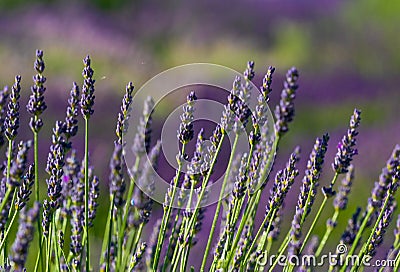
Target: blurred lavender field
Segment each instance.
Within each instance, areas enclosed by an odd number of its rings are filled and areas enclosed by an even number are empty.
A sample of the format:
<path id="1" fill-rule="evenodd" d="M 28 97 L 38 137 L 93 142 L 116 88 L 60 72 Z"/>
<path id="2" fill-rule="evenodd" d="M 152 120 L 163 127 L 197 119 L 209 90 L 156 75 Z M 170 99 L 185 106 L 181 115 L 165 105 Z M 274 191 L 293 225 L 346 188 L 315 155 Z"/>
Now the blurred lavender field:
<path id="1" fill-rule="evenodd" d="M 36 1 L 36 5 L 28 1 L 2 0 L 0 7 L 0 85 L 12 85 L 14 74 L 21 74 L 23 86 L 22 105 L 26 103 L 31 82 L 35 49 L 39 48 L 45 51 L 47 85 L 46 100 L 49 107 L 43 117 L 45 124 L 43 130 L 48 133 L 47 141 L 43 140 L 40 157 L 44 165 L 49 144 L 51 128 L 57 118 L 63 118 L 67 97 L 73 81 L 81 82 L 82 58 L 90 53 L 97 81 L 96 101 L 90 152 L 93 163 L 105 186 L 108 179 L 108 159 L 112 153 L 116 116 L 126 82 L 132 81 L 137 88 L 157 73 L 177 65 L 195 62 L 212 62 L 243 72 L 247 60 L 255 60 L 257 74 L 254 82 L 260 86 L 264 70 L 270 65 L 277 67 L 270 107 L 273 108 L 278 99 L 285 70 L 294 65 L 300 70 L 300 76 L 295 121 L 282 142 L 274 170 L 281 168 L 296 144 L 302 147 L 303 166 L 317 136 L 329 131 L 331 139 L 327 155 L 327 166 L 332 162 L 337 143 L 346 129 L 349 117 L 355 107 L 362 109 L 362 121 L 358 143 L 359 154 L 354 161 L 356 172 L 355 188 L 345 218 L 359 205 L 363 206 L 383 165 L 400 136 L 400 95 L 398 81 L 400 77 L 400 41 L 398 34 L 400 2 L 393 0 L 382 2 L 370 0 L 360 1 L 330 1 L 326 0 L 284 1 L 239 0 L 216 3 L 210 0 L 198 2 L 192 1 L 129 1 L 98 0 L 94 1 Z M 30 138 L 27 115 L 23 115 L 21 138 Z M 320 184 L 328 183 L 332 175 L 332 170 L 326 166 Z M 294 203 L 287 203 L 284 218 L 290 220 Z M 83 148 L 83 133 L 79 131 L 81 141 L 73 143 L 76 148 Z M 202 241 L 192 250 L 202 252 L 204 245 Z M 299 177 L 292 196 L 298 195 Z M 212 219 L 207 217 L 204 229 L 208 229 Z M 322 223 L 315 231 L 322 231 L 326 228 Z M 107 209 L 107 203 L 101 203 L 100 209 Z M 340 233 L 344 227 L 342 223 L 335 233 Z M 94 227 L 95 234 L 103 231 Z M 161 118 L 154 125 L 156 131 Z M 105 219 L 100 215 L 96 220 L 101 221 Z M 108 194 L 104 185 L 103 194 Z M 156 210 L 154 217 L 161 211 Z"/>

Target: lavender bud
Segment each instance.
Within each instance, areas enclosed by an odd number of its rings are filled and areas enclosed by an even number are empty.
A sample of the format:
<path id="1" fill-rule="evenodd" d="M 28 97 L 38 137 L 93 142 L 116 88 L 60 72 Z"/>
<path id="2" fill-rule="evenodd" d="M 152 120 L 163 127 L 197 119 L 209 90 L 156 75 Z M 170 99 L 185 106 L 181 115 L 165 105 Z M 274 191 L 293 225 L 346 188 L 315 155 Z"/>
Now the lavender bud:
<path id="1" fill-rule="evenodd" d="M 299 149 L 297 146 L 295 150 L 291 155 L 289 160 L 286 165 L 286 167 L 282 170 L 278 171 L 275 178 L 275 182 L 271 190 L 270 195 L 269 202 L 266 208 L 266 215 L 270 211 L 274 209 L 280 209 L 287 194 L 293 184 L 295 179 L 299 172 L 296 168 L 296 164 L 299 160 Z"/>
<path id="2" fill-rule="evenodd" d="M 356 144 L 356 137 L 358 133 L 357 129 L 360 123 L 361 118 L 360 117 L 361 112 L 355 108 L 353 115 L 351 116 L 349 129 L 347 130 L 347 134 L 343 136 L 342 140 L 338 144 L 338 149 L 332 166 L 335 172 L 339 174 L 346 173 L 354 155 L 355 155 L 359 152 L 354 148 Z"/>
<path id="3" fill-rule="evenodd" d="M 5 134 L 8 140 L 10 141 L 14 140 L 17 135 L 19 127 L 19 108 L 20 110 L 19 101 L 21 88 L 20 84 L 21 80 L 21 76 L 17 75 L 15 78 L 15 82 L 12 88 L 9 102 L 8 103 L 8 107 L 7 114 L 5 120 Z"/>
<path id="4" fill-rule="evenodd" d="M 125 202 L 123 198 L 126 186 L 123 176 L 123 159 L 122 154 L 123 150 L 122 145 L 117 142 L 115 142 L 114 152 L 110 161 L 110 184 L 111 182 L 110 189 L 110 194 L 114 196 L 114 204 L 116 208 L 122 207 Z"/>
<path id="5" fill-rule="evenodd" d="M 21 141 L 18 145 L 18 149 L 16 157 L 12 162 L 10 170 L 10 177 L 9 181 L 11 186 L 19 186 L 20 182 L 23 177 L 26 168 L 27 160 L 28 153 L 32 143 L 31 141 L 27 141 L 25 142 Z"/>
<path id="6" fill-rule="evenodd" d="M 286 75 L 286 80 L 284 83 L 284 88 L 281 93 L 281 98 L 278 106 L 276 106 L 275 113 L 276 120 L 275 127 L 277 136 L 281 137 L 283 135 L 288 131 L 288 125 L 293 119 L 295 113 L 294 104 L 294 100 L 296 96 L 296 91 L 298 88 L 297 82 L 299 75 L 297 69 L 293 67 L 289 69 Z"/>
<path id="7" fill-rule="evenodd" d="M 301 188 L 301 192 L 298 199 L 298 207 L 302 209 L 308 208 L 305 212 L 307 216 L 310 212 L 317 193 L 318 181 L 321 173 L 329 138 L 329 134 L 325 134 L 322 138 L 317 138 L 315 142 L 314 146 L 309 159 L 307 163 L 307 168 L 304 175 L 303 179 L 303 183 Z M 309 202 L 308 207 L 306 207 L 307 198 Z M 307 196 L 310 195 L 310 198 Z"/>
<path id="8" fill-rule="evenodd" d="M 89 222 L 88 220 L 89 226 L 90 227 L 94 226 L 93 225 L 93 222 L 96 216 L 97 206 L 98 208 L 99 202 L 98 204 L 99 190 L 99 179 L 97 176 L 93 176 L 95 177 L 91 178 L 90 187 L 89 197 L 88 204 L 89 212 L 88 216 Z"/>
<path id="9" fill-rule="evenodd" d="M 368 201 L 368 205 L 367 209 L 375 209 L 381 207 L 382 203 L 387 191 L 390 189 L 392 182 L 393 177 L 399 172 L 400 162 L 400 145 L 396 145 L 390 157 L 387 162 L 385 167 L 383 168 L 378 180 L 375 184 L 374 188 L 373 188 L 371 196 Z"/>
<path id="10" fill-rule="evenodd" d="M 42 75 L 45 68 L 45 65 L 43 59 L 43 51 L 37 49 L 36 54 L 36 60 L 34 64 L 34 67 L 37 73 L 33 78 L 34 84 L 31 88 L 32 93 L 29 99 L 27 106 L 27 110 L 32 116 L 30 120 L 30 126 L 32 131 L 38 133 L 43 125 L 43 121 L 38 117 L 46 110 L 47 106 L 44 100 L 44 94 L 46 90 L 44 83 L 46 82 L 46 78 Z"/>
<path id="11" fill-rule="evenodd" d="M 151 267 L 151 265 L 153 262 L 155 252 L 157 244 L 158 233 L 161 225 L 161 219 L 158 219 L 154 225 L 153 230 L 150 236 L 148 244 L 146 251 L 145 258 L 147 267 Z"/>
<path id="12" fill-rule="evenodd" d="M 89 56 L 87 56 L 84 60 L 84 67 L 82 75 L 83 75 L 84 81 L 82 89 L 81 101 L 80 102 L 81 112 L 84 117 L 84 118 L 88 119 L 94 112 L 93 108 L 94 104 L 95 97 L 94 92 L 95 90 L 94 85 L 95 81 L 93 77 L 94 72 L 91 66 L 91 60 Z"/>
<path id="13" fill-rule="evenodd" d="M 65 164 L 65 141 L 63 135 L 65 131 L 65 122 L 57 121 L 53 130 L 52 144 L 50 147 L 50 151 L 48 155 L 47 165 L 46 170 L 50 177 L 46 180 L 48 188 L 47 193 L 50 200 L 49 203 L 52 209 L 57 209 L 59 206 L 59 199 L 61 196 L 63 174 L 64 176 L 63 168 Z"/>
<path id="14" fill-rule="evenodd" d="M 392 198 L 387 208 L 384 212 L 383 216 L 379 222 L 370 242 L 367 246 L 366 249 L 366 253 L 370 256 L 374 256 L 376 253 L 376 249 L 382 244 L 384 235 L 392 219 L 392 216 L 394 211 L 396 207 L 396 203 Z"/>
<path id="15" fill-rule="evenodd" d="M 49 229 L 50 223 L 52 220 L 52 214 L 51 207 L 48 200 L 44 200 L 43 203 L 42 228 L 44 237 L 49 235 Z"/>
<path id="16" fill-rule="evenodd" d="M 4 139 L 5 127 L 6 107 L 8 99 L 9 93 L 7 86 L 2 89 L 0 89 L 0 148 L 4 145 L 5 141 Z"/>
<path id="17" fill-rule="evenodd" d="M 28 169 L 27 173 L 25 175 L 21 184 L 18 189 L 16 197 L 15 207 L 17 210 L 21 210 L 28 202 L 30 198 L 31 192 L 32 194 L 32 189 L 34 182 L 35 177 L 34 172 L 34 166 L 35 165 L 31 164 Z"/>
<path id="18" fill-rule="evenodd" d="M 269 66 L 269 67 L 263 79 L 263 83 L 261 87 L 260 88 L 262 94 L 265 101 L 268 102 L 269 100 L 269 95 L 272 91 L 272 80 L 273 74 L 275 71 L 275 67 Z"/>
<path id="19" fill-rule="evenodd" d="M 178 136 L 178 138 L 182 144 L 185 144 L 192 140 L 194 133 L 192 121 L 193 121 L 194 105 L 196 99 L 197 101 L 197 98 L 193 90 L 187 97 L 187 103 L 183 108 L 183 113 L 181 116 L 181 122 L 178 132 L 177 130 Z"/>
<path id="20" fill-rule="evenodd" d="M 358 207 L 356 211 L 348 221 L 348 223 L 346 229 L 342 235 L 340 242 L 341 243 L 343 243 L 349 245 L 353 244 L 354 241 L 360 227 L 359 222 L 359 220 L 361 212 L 361 208 Z"/>
<path id="21" fill-rule="evenodd" d="M 65 133 L 67 140 L 68 140 L 77 134 L 78 128 L 78 122 L 77 118 L 79 111 L 79 97 L 80 93 L 79 86 L 78 86 L 75 81 L 72 88 L 70 92 L 70 96 L 68 100 L 68 104 L 66 112 L 65 125 L 66 123 Z"/>
<path id="22" fill-rule="evenodd" d="M 345 178 L 343 178 L 341 185 L 339 188 L 339 191 L 335 199 L 333 204 L 335 209 L 338 210 L 342 210 L 346 209 L 348 200 L 348 194 L 350 193 L 352 184 L 354 177 L 354 169 L 353 165 L 348 166 L 348 171 L 346 174 Z"/>
<path id="23" fill-rule="evenodd" d="M 132 271 L 139 263 L 142 259 L 142 257 L 147 247 L 147 244 L 144 242 L 142 242 L 136 252 L 132 257 L 130 261 L 129 267 L 129 271 Z"/>
<path id="24" fill-rule="evenodd" d="M 135 136 L 134 143 L 132 149 L 136 156 L 141 156 L 148 152 L 150 148 L 151 136 L 152 128 L 151 130 L 152 120 L 152 110 L 154 106 L 154 102 L 151 97 L 147 97 L 144 103 L 143 114 L 140 119 L 140 122 L 137 128 L 137 132 Z"/>
<path id="25" fill-rule="evenodd" d="M 10 258 L 14 271 L 23 271 L 27 257 L 29 245 L 33 239 L 34 233 L 34 225 L 37 219 L 38 213 L 39 213 L 40 205 L 37 201 L 34 205 L 27 213 L 23 212 L 20 217 L 19 227 L 15 241 L 12 246 L 12 252 Z"/>
<path id="26" fill-rule="evenodd" d="M 247 153 L 243 154 L 240 166 L 238 176 L 237 174 L 235 185 L 234 183 L 233 197 L 239 199 L 243 197 L 245 193 L 247 185 L 246 183 L 247 179 Z"/>
<path id="27" fill-rule="evenodd" d="M 122 138 L 123 138 L 123 134 L 127 131 L 128 127 L 128 122 L 131 104 L 133 99 L 132 95 L 134 88 L 132 82 L 129 82 L 126 87 L 125 95 L 124 95 L 118 116 L 118 118 L 116 130 L 116 136 L 117 134 L 119 144 L 123 145 Z"/>

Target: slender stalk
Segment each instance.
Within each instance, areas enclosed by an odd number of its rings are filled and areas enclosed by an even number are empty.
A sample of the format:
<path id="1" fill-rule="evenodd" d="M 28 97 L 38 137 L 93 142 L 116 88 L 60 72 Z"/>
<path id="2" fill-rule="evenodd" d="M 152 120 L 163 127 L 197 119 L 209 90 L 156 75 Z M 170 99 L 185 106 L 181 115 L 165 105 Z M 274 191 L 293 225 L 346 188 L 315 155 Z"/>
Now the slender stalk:
<path id="1" fill-rule="evenodd" d="M 278 210 L 276 209 L 274 209 L 270 220 L 265 232 L 263 234 L 261 238 L 260 243 L 257 248 L 257 251 L 260 252 L 265 252 L 265 249 L 267 245 L 266 243 L 267 241 L 267 237 L 271 229 L 272 225 L 275 215 Z M 255 271 L 264 271 L 264 266 L 261 266 L 260 268 L 260 264 L 257 262 L 256 264 Z M 242 265 L 246 266 L 247 264 L 248 258 L 250 257 L 250 253 L 251 249 L 250 249 L 244 261 L 244 264 Z"/>
<path id="2" fill-rule="evenodd" d="M 217 223 L 221 207 L 222 199 L 224 195 L 226 184 L 229 176 L 232 163 L 238 140 L 239 136 L 238 133 L 235 138 L 227 167 L 221 189 L 219 199 L 214 217 L 211 228 L 207 244 L 201 266 L 200 271 L 204 271 L 207 260 L 208 254 L 211 247 L 213 237 L 214 233 Z"/>
<path id="3" fill-rule="evenodd" d="M 201 188 L 198 200 L 191 216 L 189 220 L 185 226 L 183 232 L 184 237 L 188 237 L 190 232 L 193 228 L 196 221 L 199 210 L 208 182 L 209 181 L 216 162 L 217 157 L 221 149 L 222 143 L 226 134 L 222 134 L 217 148 L 214 156 L 210 165 L 209 171 L 207 173 L 206 177 L 203 182 Z M 183 248 L 184 247 L 180 246 L 177 252 L 178 253 L 173 255 L 176 261 L 172 271 L 176 271 L 177 264 L 179 263 L 179 259 L 181 255 Z"/>
<path id="4" fill-rule="evenodd" d="M 3 211 L 10 196 L 10 195 L 14 189 L 10 183 L 9 178 L 10 180 L 10 172 L 11 164 L 12 150 L 13 140 L 9 140 L 8 142 L 8 146 L 7 165 L 7 171 L 6 175 L 7 185 L 7 190 L 1 204 L 0 211 Z M 5 245 L 3 249 L 4 266 L 7 262 L 7 236 L 3 236 L 5 240 Z"/>
<path id="5" fill-rule="evenodd" d="M 35 201 L 41 202 L 40 201 L 40 192 L 38 168 L 39 166 L 38 152 L 39 154 L 38 147 L 38 132 L 33 131 L 34 141 L 34 169 L 35 179 L 34 183 L 35 193 Z M 38 216 L 37 219 L 38 244 L 39 256 L 39 260 L 41 267 L 41 268 L 43 272 L 43 268 L 42 253 L 43 255 L 42 248 L 42 232 L 40 220 L 40 216 Z M 36 116 L 35 114 L 34 121 L 37 122 L 38 118 L 37 114 Z M 39 209 L 39 214 L 40 212 L 40 207 Z"/>
<path id="6" fill-rule="evenodd" d="M 56 230 L 55 221 L 53 216 L 53 231 L 52 236 L 55 252 L 55 256 L 57 271 L 60 271 L 60 267 L 59 252 L 58 248 L 59 248 L 57 239 Z"/>
<path id="7" fill-rule="evenodd" d="M 319 257 L 330 235 L 333 230 L 333 228 L 329 227 L 328 226 L 323 237 L 316 251 L 315 256 L 315 257 Z M 337 220 L 340 210 L 338 209 L 336 209 L 332 218 L 332 220 L 335 224 L 337 221 Z"/>
<path id="8" fill-rule="evenodd" d="M 85 116 L 85 155 L 84 166 L 85 172 L 84 170 L 85 191 L 85 224 L 86 246 L 86 271 L 90 272 L 90 255 L 89 236 L 89 207 L 88 203 L 89 199 L 89 184 L 88 173 L 89 169 L 88 162 L 88 151 L 89 129 L 89 118 Z"/>
<path id="9" fill-rule="evenodd" d="M 0 244 L 0 250 L 3 249 L 3 245 L 4 246 L 7 239 L 6 239 L 9 233 L 9 231 L 10 231 L 14 221 L 15 221 L 17 214 L 18 216 L 19 211 L 17 209 L 14 213 L 12 218 L 5 233 L 4 232 L 3 238 Z"/>
<path id="10" fill-rule="evenodd" d="M 113 194 L 111 198 L 110 208 L 109 213 L 109 217 L 107 221 L 107 225 L 105 234 L 109 233 L 108 234 L 107 239 L 104 240 L 103 246 L 103 248 L 105 244 L 107 247 L 107 257 L 106 272 L 108 272 L 110 268 L 110 253 L 111 241 L 113 224 L 113 220 L 112 216 L 114 208 L 114 201 L 115 195 Z M 106 250 L 104 249 L 101 251 L 103 252 Z M 107 228 L 108 226 L 108 230 Z"/>
<path id="11" fill-rule="evenodd" d="M 118 259 L 122 258 L 121 254 L 123 250 L 122 248 L 123 246 L 123 240 L 127 223 L 129 210 L 129 205 L 130 207 L 134 188 L 135 181 L 134 177 L 130 179 L 130 184 L 127 196 L 127 200 L 125 204 L 124 211 L 124 213 L 122 217 L 122 223 L 121 228 L 119 232 L 118 247 L 119 247 L 118 254 L 121 257 Z M 139 166 L 140 161 L 140 157 L 137 157 L 135 161 L 134 169 L 134 173 L 136 172 Z"/>
<path id="12" fill-rule="evenodd" d="M 360 251 L 358 255 L 360 261 L 364 256 L 366 250 L 369 244 L 370 244 L 374 234 L 379 225 L 380 222 L 386 210 L 389 200 L 390 197 L 392 193 L 390 189 L 389 190 L 385 198 L 385 200 L 382 207 L 378 217 L 372 229 L 367 241 L 364 245 Z M 353 271 L 358 271 L 358 267 L 352 266 L 354 267 L 350 270 Z"/>
<path id="13" fill-rule="evenodd" d="M 50 222 L 49 231 L 49 233 L 47 239 L 47 250 L 46 267 L 46 272 L 50 271 L 50 266 L 51 258 L 52 248 L 51 237 L 53 228 L 52 227 L 52 222 Z"/>
<path id="14" fill-rule="evenodd" d="M 272 223 L 275 215 L 277 211 L 277 209 L 274 209 L 272 210 L 271 209 L 265 217 L 259 229 L 250 246 L 247 250 L 248 251 L 246 255 L 244 261 L 245 259 L 244 263 L 246 263 L 248 259 L 249 258 L 255 244 L 259 238 L 262 233 L 264 233 L 268 234 Z M 264 226 L 267 222 L 270 216 L 270 215 L 272 211 L 271 219 L 270 218 L 269 223 L 267 229 L 264 229 Z M 265 230 L 265 232 L 262 231 Z M 261 247 L 264 248 L 264 246 Z M 261 245 L 260 243 L 259 246 Z"/>
<path id="15" fill-rule="evenodd" d="M 315 217 L 304 239 L 299 253 L 301 253 L 303 250 L 311 234 L 315 227 L 315 226 L 319 219 L 326 204 L 328 199 L 329 198 L 325 196 Z"/>
<path id="16" fill-rule="evenodd" d="M 354 250 L 355 251 L 359 241 L 361 239 L 363 232 L 365 229 L 369 219 L 373 213 L 374 211 L 374 209 L 370 209 L 367 213 L 367 215 L 365 216 L 363 221 L 352 245 L 348 253 L 348 256 L 350 256 L 354 254 Z M 345 264 L 340 270 L 340 272 L 342 272 L 346 271 L 347 265 Z"/>
<path id="17" fill-rule="evenodd" d="M 166 230 L 169 219 L 172 209 L 172 205 L 174 204 L 176 192 L 181 173 L 182 168 L 182 164 L 179 160 L 179 163 L 177 173 L 174 180 L 173 188 L 171 197 L 171 201 L 170 205 L 165 208 L 166 210 L 163 215 L 162 220 L 160 232 L 157 241 L 156 249 L 152 268 L 155 272 L 157 269 L 160 257 L 162 246 L 165 238 Z M 185 151 L 185 144 L 182 144 L 181 153 L 183 155 Z"/>

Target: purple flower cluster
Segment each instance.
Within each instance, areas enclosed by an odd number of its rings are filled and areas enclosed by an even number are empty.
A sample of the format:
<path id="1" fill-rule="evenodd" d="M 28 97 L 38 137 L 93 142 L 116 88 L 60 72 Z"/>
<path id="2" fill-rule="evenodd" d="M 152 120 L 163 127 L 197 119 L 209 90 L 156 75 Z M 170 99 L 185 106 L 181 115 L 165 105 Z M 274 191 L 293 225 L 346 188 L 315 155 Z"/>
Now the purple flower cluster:
<path id="1" fill-rule="evenodd" d="M 27 213 L 23 209 L 23 212 L 20 218 L 20 222 L 16 238 L 12 246 L 12 253 L 10 258 L 14 271 L 24 271 L 25 264 L 28 254 L 29 243 L 33 240 L 34 232 L 34 225 L 36 221 L 37 217 L 39 213 L 40 205 L 38 202 L 35 202 L 33 207 Z"/>
<path id="2" fill-rule="evenodd" d="M 7 101 L 9 96 L 9 92 L 7 87 L 2 88 L 4 89 L 0 89 L 0 148 L 4 145 L 5 141 L 4 137 L 5 129 L 5 121 L 6 115 Z"/>
<path id="3" fill-rule="evenodd" d="M 192 140 L 194 135 L 193 125 L 192 123 L 194 116 L 193 118 L 195 100 L 197 100 L 197 98 L 194 92 L 192 91 L 187 97 L 187 104 L 183 108 L 184 113 L 181 116 L 181 123 L 178 131 L 177 132 L 178 138 L 182 144 L 185 144 Z"/>
<path id="4" fill-rule="evenodd" d="M 91 66 L 91 60 L 89 56 L 87 56 L 84 60 L 84 69 L 82 74 L 84 78 L 84 81 L 82 89 L 82 94 L 80 104 L 81 112 L 85 119 L 88 119 L 94 113 L 93 106 L 94 106 L 95 94 L 94 96 L 95 89 L 94 87 L 95 81 L 93 77 L 94 72 Z"/>
<path id="5" fill-rule="evenodd" d="M 286 80 L 284 83 L 284 88 L 281 93 L 281 98 L 279 103 L 280 104 L 276 106 L 275 111 L 276 122 L 275 125 L 276 135 L 281 136 L 288 131 L 288 125 L 293 119 L 295 113 L 294 104 L 294 100 L 296 96 L 296 91 L 298 88 L 297 82 L 299 75 L 297 68 L 293 67 L 288 70 L 286 76 Z"/>
<path id="6" fill-rule="evenodd" d="M 339 141 L 337 153 L 335 157 L 334 162 L 332 166 L 335 172 L 339 174 L 347 172 L 353 157 L 355 155 L 359 152 L 355 149 L 356 141 L 356 137 L 358 133 L 357 129 L 360 123 L 361 117 L 361 111 L 355 109 L 353 115 L 351 116 L 349 129 L 347 130 L 347 134 L 343 136 L 343 137 L 340 143 Z"/>
<path id="7" fill-rule="evenodd" d="M 37 73 L 33 78 L 34 84 L 31 88 L 32 93 L 29 99 L 27 106 L 27 110 L 32 116 L 30 120 L 30 126 L 32 130 L 37 133 L 43 125 L 43 121 L 38 117 L 46 110 L 47 106 L 44 100 L 44 94 L 46 90 L 44 84 L 46 81 L 46 77 L 42 76 L 45 68 L 45 65 L 43 59 L 43 51 L 37 49 L 36 54 L 36 60 L 34 64 L 34 67 Z"/>
<path id="8" fill-rule="evenodd" d="M 10 97 L 8 104 L 6 117 L 5 120 L 5 134 L 8 140 L 11 141 L 15 139 L 17 135 L 19 127 L 19 110 L 20 108 L 19 103 L 21 87 L 20 85 L 21 81 L 21 76 L 17 75 L 15 78 L 15 82 L 12 87 Z"/>

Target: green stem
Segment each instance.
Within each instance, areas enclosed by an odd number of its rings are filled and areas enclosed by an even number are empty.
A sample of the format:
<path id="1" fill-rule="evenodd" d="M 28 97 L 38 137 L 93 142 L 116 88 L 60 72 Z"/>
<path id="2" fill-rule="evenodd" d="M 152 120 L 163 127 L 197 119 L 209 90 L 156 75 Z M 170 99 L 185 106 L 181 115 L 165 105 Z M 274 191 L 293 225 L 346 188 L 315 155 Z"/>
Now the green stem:
<path id="1" fill-rule="evenodd" d="M 381 220 L 383 216 L 386 211 L 387 206 L 389 202 L 389 199 L 392 194 L 392 191 L 389 189 L 385 198 L 385 200 L 382 207 L 378 217 L 372 229 L 368 239 L 360 251 L 358 255 L 359 260 L 361 260 L 364 256 L 366 252 L 367 248 L 371 242 L 376 230 L 378 227 Z M 352 266 L 354 267 L 350 270 L 353 271 L 357 271 L 358 269 L 358 267 Z"/>
<path id="2" fill-rule="evenodd" d="M 328 226 L 323 237 L 316 251 L 315 256 L 315 257 L 319 257 L 319 256 L 321 253 L 326 244 L 327 241 L 330 235 L 333 230 L 333 228 Z M 336 209 L 332 218 L 332 222 L 335 224 L 336 224 L 337 220 L 340 210 L 338 209 Z"/>
<path id="3" fill-rule="evenodd" d="M 175 177 L 172 192 L 170 205 L 164 208 L 164 211 L 162 219 L 160 232 L 158 236 L 155 254 L 152 267 L 155 272 L 157 269 L 163 244 L 165 238 L 166 230 L 168 223 L 170 215 L 171 215 L 172 207 L 174 204 L 176 191 L 177 189 L 179 179 L 181 174 L 182 167 L 182 163 L 179 159 L 179 163 L 177 173 Z M 181 153 L 182 157 L 184 155 L 185 149 L 185 144 L 182 144 Z"/>
<path id="4" fill-rule="evenodd" d="M 374 211 L 374 209 L 370 209 L 370 211 L 369 209 L 366 216 L 365 216 L 363 221 L 352 245 L 347 255 L 350 256 L 351 256 L 355 253 L 354 252 L 356 249 L 360 239 L 361 239 L 363 232 L 364 231 L 369 220 Z M 342 272 L 346 271 L 347 267 L 346 263 L 340 270 L 340 272 Z"/>
<path id="5" fill-rule="evenodd" d="M 3 245 L 4 246 L 7 239 L 7 237 L 12 226 L 19 211 L 17 210 L 16 210 L 13 215 L 13 216 L 5 233 L 4 234 L 3 238 L 0 244 L 0 250 L 3 249 Z"/>
<path id="6" fill-rule="evenodd" d="M 58 248 L 59 248 L 58 242 L 57 239 L 56 229 L 54 217 L 53 218 L 53 232 L 52 236 L 55 249 L 55 255 L 57 271 L 60 271 L 60 267 L 59 252 Z"/>
<path id="7" fill-rule="evenodd" d="M 315 226 L 319 219 L 326 204 L 328 199 L 329 198 L 325 196 L 315 217 L 305 237 L 299 252 L 300 253 L 302 252 L 311 234 L 315 227 Z"/>
<path id="8" fill-rule="evenodd" d="M 222 201 L 222 199 L 224 196 L 226 184 L 227 183 L 230 172 L 231 167 L 239 136 L 238 133 L 235 138 L 230 156 L 227 168 L 220 192 L 219 201 L 218 201 L 216 210 L 212 224 L 209 236 L 204 255 L 201 266 L 200 271 L 202 272 L 204 271 L 207 260 L 208 254 L 211 247 L 213 237 L 218 219 L 221 207 Z"/>
<path id="9" fill-rule="evenodd" d="M 244 263 L 246 263 L 251 254 L 252 251 L 255 244 L 265 229 L 267 231 L 264 233 L 268 234 L 270 229 L 270 227 L 274 219 L 274 217 L 277 211 L 277 209 L 274 209 L 272 210 L 271 209 L 265 217 L 260 227 L 249 248 L 244 260 L 245 260 Z M 272 212 L 271 219 L 269 220 L 269 224 L 267 229 L 264 228 L 264 227 L 268 220 L 270 216 L 271 212 Z M 264 248 L 264 247 L 265 246 L 261 247 Z"/>
<path id="10" fill-rule="evenodd" d="M 89 235 L 89 207 L 88 203 L 89 199 L 89 182 L 88 173 L 89 169 L 88 162 L 88 152 L 89 130 L 89 118 L 85 116 L 85 159 L 84 163 L 85 163 L 84 169 L 85 169 L 84 173 L 85 187 L 85 225 L 86 247 L 86 271 L 89 272 L 90 270 L 90 256 Z"/>
<path id="11" fill-rule="evenodd" d="M 111 195 L 110 200 L 107 219 L 104 233 L 102 246 L 101 253 L 100 261 L 99 265 L 102 265 L 104 261 L 104 254 L 107 249 L 107 248 L 109 245 L 109 237 L 110 235 L 112 222 L 111 221 L 113 208 L 114 208 L 113 204 L 114 200 L 114 195 Z"/>
<path id="12" fill-rule="evenodd" d="M 34 180 L 35 188 L 35 201 L 40 202 L 40 193 L 39 178 L 38 169 L 39 165 L 38 152 L 39 154 L 38 147 L 38 132 L 33 131 L 34 141 L 34 166 L 35 182 Z M 42 253 L 43 255 L 42 248 L 42 232 L 40 220 L 40 216 L 37 217 L 38 239 L 39 261 L 41 266 L 42 272 L 43 270 L 43 262 Z M 38 117 L 38 116 L 35 115 L 35 122 L 37 121 Z M 39 212 L 40 214 L 40 210 L 39 208 Z"/>
<path id="13" fill-rule="evenodd" d="M 271 266 L 268 271 L 272 272 L 275 267 L 277 264 L 284 251 L 285 251 L 289 244 L 290 240 L 290 236 L 288 236 L 288 239 L 284 238 L 286 239 L 283 243 L 280 250 L 278 252 L 277 257 L 274 262 Z"/>

